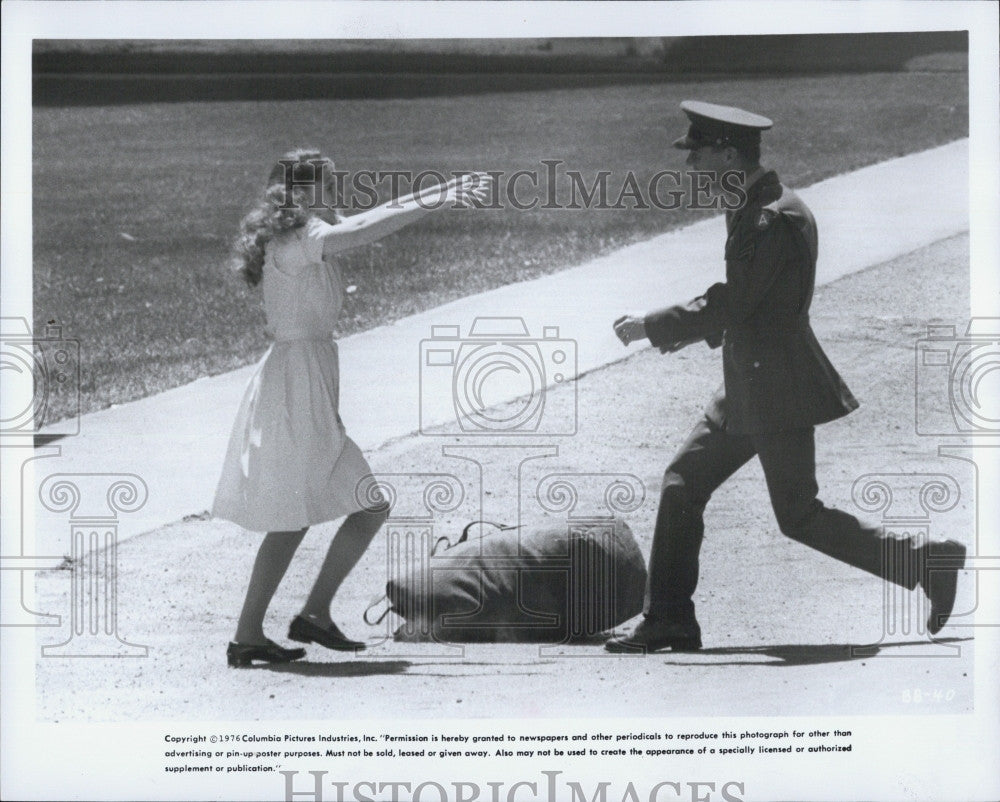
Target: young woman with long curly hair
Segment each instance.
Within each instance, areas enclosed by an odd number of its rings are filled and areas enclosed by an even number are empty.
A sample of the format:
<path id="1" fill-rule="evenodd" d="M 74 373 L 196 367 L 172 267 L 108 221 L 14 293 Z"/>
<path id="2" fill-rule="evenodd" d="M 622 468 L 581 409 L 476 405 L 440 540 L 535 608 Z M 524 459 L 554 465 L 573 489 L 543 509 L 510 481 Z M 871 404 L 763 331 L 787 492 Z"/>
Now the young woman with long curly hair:
<path id="1" fill-rule="evenodd" d="M 346 250 L 374 242 L 431 213 L 485 197 L 489 180 L 481 174 L 464 176 L 346 218 L 338 211 L 332 162 L 313 150 L 298 150 L 285 155 L 272 169 L 264 195 L 242 222 L 236 245 L 236 266 L 250 285 L 262 283 L 264 309 L 273 341 L 249 383 L 236 418 L 215 497 L 213 515 L 266 534 L 257 554 L 233 641 L 227 648 L 229 666 L 248 666 L 255 660 L 286 662 L 305 656 L 303 648 L 284 648 L 263 635 L 265 612 L 309 526 L 345 517 L 333 538 L 305 605 L 291 623 L 288 636 L 293 640 L 345 651 L 362 649 L 365 644 L 347 638 L 329 616 L 337 589 L 362 556 L 386 518 L 385 502 L 359 491 L 372 469 L 345 430 L 339 414 L 338 350 L 333 331 L 343 300 L 342 278 L 334 257 Z"/>

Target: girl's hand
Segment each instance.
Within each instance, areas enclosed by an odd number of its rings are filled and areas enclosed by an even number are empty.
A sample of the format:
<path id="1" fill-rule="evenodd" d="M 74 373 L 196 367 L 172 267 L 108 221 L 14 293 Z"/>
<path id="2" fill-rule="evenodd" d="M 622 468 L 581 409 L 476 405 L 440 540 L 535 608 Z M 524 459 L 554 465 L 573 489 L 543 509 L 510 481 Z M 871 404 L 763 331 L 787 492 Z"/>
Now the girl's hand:
<path id="1" fill-rule="evenodd" d="M 471 206 L 478 208 L 486 201 L 490 194 L 490 189 L 492 185 L 492 177 L 485 173 L 477 172 L 459 176 L 448 183 L 448 199 L 452 201 L 458 206 L 464 207 Z"/>

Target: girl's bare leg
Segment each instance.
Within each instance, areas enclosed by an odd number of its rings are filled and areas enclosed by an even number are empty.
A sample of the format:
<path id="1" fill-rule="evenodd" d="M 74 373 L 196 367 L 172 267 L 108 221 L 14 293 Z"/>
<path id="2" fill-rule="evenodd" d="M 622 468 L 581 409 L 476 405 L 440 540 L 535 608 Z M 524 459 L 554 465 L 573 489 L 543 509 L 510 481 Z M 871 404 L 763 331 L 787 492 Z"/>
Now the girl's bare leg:
<path id="1" fill-rule="evenodd" d="M 270 602 L 307 530 L 286 532 L 269 532 L 265 537 L 258 551 L 251 575 L 245 599 L 238 623 L 234 640 L 242 644 L 265 644 L 269 641 L 263 634 L 263 621 Z"/>
<path id="2" fill-rule="evenodd" d="M 344 580 L 357 563 L 386 519 L 387 512 L 380 510 L 371 511 L 362 510 L 348 516 L 338 530 L 331 543 L 315 583 L 303 609 L 301 615 L 318 626 L 325 627 L 333 623 L 330 617 L 330 606 L 334 596 Z"/>

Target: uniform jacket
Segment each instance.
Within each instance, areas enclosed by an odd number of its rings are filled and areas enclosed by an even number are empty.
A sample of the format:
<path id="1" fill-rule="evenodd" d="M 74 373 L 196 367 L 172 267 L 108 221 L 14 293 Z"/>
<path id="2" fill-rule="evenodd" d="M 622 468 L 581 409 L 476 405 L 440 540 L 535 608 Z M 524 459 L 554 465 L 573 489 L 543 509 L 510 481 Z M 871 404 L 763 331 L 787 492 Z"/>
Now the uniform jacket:
<path id="1" fill-rule="evenodd" d="M 811 328 L 808 314 L 814 290 L 818 239 L 815 219 L 799 197 L 781 184 L 775 172 L 767 172 L 748 188 L 746 202 L 736 211 L 727 212 L 726 282 L 712 285 L 705 294 L 686 304 L 672 306 L 646 315 L 645 324 L 650 341 L 665 353 L 704 339 L 712 347 L 723 347 L 724 387 L 716 395 L 705 414 L 734 434 L 759 434 L 806 427 L 836 419 L 857 408 L 857 402 L 824 353 Z"/>

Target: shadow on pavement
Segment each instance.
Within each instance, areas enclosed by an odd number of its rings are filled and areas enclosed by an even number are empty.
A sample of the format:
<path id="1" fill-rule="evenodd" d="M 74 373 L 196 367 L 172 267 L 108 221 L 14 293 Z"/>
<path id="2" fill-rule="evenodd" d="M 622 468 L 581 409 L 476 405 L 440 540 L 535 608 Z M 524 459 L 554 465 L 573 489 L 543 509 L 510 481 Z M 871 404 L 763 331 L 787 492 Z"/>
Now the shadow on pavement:
<path id="1" fill-rule="evenodd" d="M 877 657 L 913 657 L 904 653 L 892 654 L 897 650 L 930 645 L 928 640 L 909 641 L 859 646 L 855 644 L 794 644 L 759 646 L 709 648 L 694 652 L 685 652 L 683 659 L 668 659 L 663 661 L 665 665 L 726 667 L 731 666 L 766 666 L 785 667 L 868 660 Z M 457 657 L 442 663 L 439 659 L 423 660 L 419 658 L 412 660 L 356 659 L 345 662 L 315 662 L 303 660 L 285 664 L 255 666 L 256 669 L 307 676 L 343 678 L 402 674 L 413 668 L 425 668 L 431 665 L 448 665 L 458 667 L 483 666 L 524 666 L 529 664 L 524 662 L 511 663 L 483 661 L 469 662 Z M 973 641 L 972 637 L 939 638 L 933 642 L 944 646 L 953 645 L 954 652 L 931 657 L 960 657 L 958 644 Z M 711 658 L 740 656 L 763 659 L 718 660 Z M 660 652 L 648 656 L 673 658 L 673 652 Z M 503 672 L 509 675 L 531 676 L 534 672 Z M 554 663 L 554 657 L 530 663 Z M 420 672 L 420 676 L 438 676 Z M 456 674 L 439 675 L 451 677 Z"/>
<path id="2" fill-rule="evenodd" d="M 347 678 L 383 675 L 391 675 L 403 673 L 413 665 L 410 661 L 400 660 L 393 661 L 375 660 L 371 661 L 361 660 L 353 660 L 346 662 L 315 662 L 303 660 L 287 663 L 260 666 L 260 668 L 274 672 L 298 674 L 304 676 Z"/>
<path id="3" fill-rule="evenodd" d="M 867 660 L 876 657 L 907 656 L 891 654 L 895 650 L 908 647 L 925 646 L 932 642 L 925 640 L 859 646 L 855 644 L 802 644 L 753 647 L 728 647 L 703 649 L 695 653 L 687 653 L 690 657 L 733 656 L 744 655 L 771 658 L 766 660 L 704 661 L 687 659 L 666 662 L 670 664 L 689 666 L 696 665 L 715 666 L 763 665 L 780 667 Z M 956 644 L 974 640 L 970 637 L 960 638 L 942 638 L 933 642 L 942 644 Z M 856 653 L 861 647 L 870 653 L 864 654 Z M 960 652 L 956 651 L 946 657 L 958 657 Z"/>

